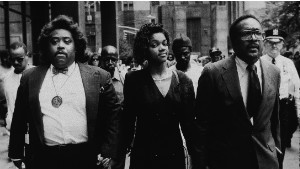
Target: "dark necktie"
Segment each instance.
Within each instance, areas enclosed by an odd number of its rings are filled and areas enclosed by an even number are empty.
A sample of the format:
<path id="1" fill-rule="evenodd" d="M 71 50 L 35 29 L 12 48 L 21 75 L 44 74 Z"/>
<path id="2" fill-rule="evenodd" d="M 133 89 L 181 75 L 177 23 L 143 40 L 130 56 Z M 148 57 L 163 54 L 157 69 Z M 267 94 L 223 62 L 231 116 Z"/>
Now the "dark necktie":
<path id="1" fill-rule="evenodd" d="M 274 57 L 272 60 L 272 64 L 274 64 L 275 66 L 276 62 L 275 58 Z"/>
<path id="2" fill-rule="evenodd" d="M 257 73 L 257 69 L 255 65 L 249 65 L 248 64 L 247 69 L 249 72 L 249 84 L 248 89 L 247 106 L 247 110 L 250 117 L 256 116 L 258 110 L 261 102 L 262 97 L 260 84 L 259 79 Z"/>
<path id="3" fill-rule="evenodd" d="M 54 67 L 53 67 L 52 71 L 54 75 L 58 75 L 56 74 L 61 73 L 66 74 L 68 72 L 68 68 L 59 69 Z"/>

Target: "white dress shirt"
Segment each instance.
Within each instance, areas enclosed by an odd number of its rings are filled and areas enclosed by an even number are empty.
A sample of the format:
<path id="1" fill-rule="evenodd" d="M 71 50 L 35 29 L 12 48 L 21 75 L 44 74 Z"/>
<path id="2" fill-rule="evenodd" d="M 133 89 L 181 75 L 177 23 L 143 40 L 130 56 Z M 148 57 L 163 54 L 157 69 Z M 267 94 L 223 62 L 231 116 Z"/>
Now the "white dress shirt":
<path id="1" fill-rule="evenodd" d="M 289 94 L 293 96 L 298 99 L 299 97 L 299 92 L 300 82 L 298 74 L 294 64 L 293 61 L 281 55 L 278 55 L 275 59 L 275 64 L 280 70 L 280 74 L 281 78 L 280 87 L 279 94 L 280 92 L 280 99 L 289 97 Z M 272 61 L 272 57 L 269 56 L 269 55 L 265 55 L 261 57 L 271 63 Z"/>
<path id="2" fill-rule="evenodd" d="M 290 96 L 293 96 L 295 100 L 295 105 L 297 108 L 297 113 L 299 118 L 300 116 L 300 110 L 299 112 L 300 106 L 300 99 L 299 95 L 300 81 L 297 71 L 293 62 L 293 61 L 281 55 L 278 55 L 275 59 L 275 65 L 280 69 L 280 73 L 281 79 L 279 92 L 280 94 L 280 99 L 286 98 L 290 98 Z M 266 54 L 267 55 L 262 56 L 262 59 L 264 59 L 270 62 L 272 62 L 272 60 L 273 58 Z"/>
<path id="3" fill-rule="evenodd" d="M 198 81 L 201 75 L 203 69 L 204 68 L 200 66 L 195 63 L 193 62 L 195 61 L 190 61 L 190 68 L 185 72 L 184 73 L 192 80 L 195 94 L 195 97 L 197 93 Z M 177 70 L 176 65 L 175 63 L 174 65 L 173 65 L 167 69 L 171 70 Z"/>
<path id="4" fill-rule="evenodd" d="M 235 58 L 237 69 L 240 85 L 242 95 L 245 107 L 247 108 L 247 99 L 248 95 L 249 77 L 249 71 L 245 68 L 247 68 L 248 64 L 244 62 L 244 61 L 237 57 L 235 57 Z M 260 60 L 258 60 L 255 64 L 255 65 L 257 68 L 257 73 L 259 80 L 261 88 L 261 93 L 262 91 L 262 75 L 260 63 Z"/>
<path id="5" fill-rule="evenodd" d="M 65 74 L 60 73 L 55 76 L 52 72 L 53 66 L 51 65 L 47 72 L 44 80 L 39 94 L 39 98 L 41 109 L 43 116 L 42 118 L 44 127 L 44 134 L 46 145 L 52 146 L 62 144 L 75 144 L 85 142 L 88 140 L 87 131 L 86 103 L 86 99 L 84 89 L 80 72 L 79 68 L 77 64 L 74 63 L 68 67 L 69 71 Z M 62 104 L 57 108 L 53 107 L 51 102 L 53 98 L 58 95 L 62 98 Z"/>

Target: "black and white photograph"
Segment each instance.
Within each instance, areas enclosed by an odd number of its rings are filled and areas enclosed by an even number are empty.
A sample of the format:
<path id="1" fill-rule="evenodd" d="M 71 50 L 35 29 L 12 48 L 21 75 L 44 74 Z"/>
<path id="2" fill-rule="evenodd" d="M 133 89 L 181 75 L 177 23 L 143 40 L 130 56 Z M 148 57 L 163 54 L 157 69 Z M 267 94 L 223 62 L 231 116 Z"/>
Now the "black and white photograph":
<path id="1" fill-rule="evenodd" d="M 300 164 L 300 5 L 300 1 L 123 1 L 108 1 L 0 1 L 0 169 L 300 169 Z"/>

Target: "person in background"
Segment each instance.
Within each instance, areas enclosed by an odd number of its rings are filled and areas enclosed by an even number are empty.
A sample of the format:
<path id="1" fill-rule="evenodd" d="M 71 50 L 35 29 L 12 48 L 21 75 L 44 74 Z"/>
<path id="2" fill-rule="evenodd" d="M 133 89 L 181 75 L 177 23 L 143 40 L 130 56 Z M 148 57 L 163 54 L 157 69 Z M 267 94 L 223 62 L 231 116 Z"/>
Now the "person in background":
<path id="1" fill-rule="evenodd" d="M 122 118 L 123 140 L 122 138 L 123 151 L 131 151 L 130 164 L 130 169 L 185 169 L 185 156 L 181 134 L 181 129 L 186 142 L 188 151 L 192 158 L 192 162 L 194 161 L 193 156 L 198 148 L 194 147 L 193 139 L 195 128 L 193 121 L 195 117 L 193 104 L 195 96 L 192 82 L 185 74 L 180 71 L 167 69 L 167 61 L 170 41 L 168 32 L 159 24 L 149 23 L 142 26 L 136 35 L 133 48 L 135 60 L 142 65 L 146 59 L 149 62 L 146 68 L 136 71 L 132 71 L 126 74 L 124 86 L 124 111 Z"/>
<path id="2" fill-rule="evenodd" d="M 167 66 L 170 67 L 176 64 L 176 61 L 173 53 L 169 52 L 167 60 Z"/>
<path id="3" fill-rule="evenodd" d="M 123 94 L 123 90 L 125 75 L 127 72 L 122 71 L 118 66 L 118 64 L 117 64 L 119 59 L 117 49 L 113 46 L 111 46 L 109 45 L 102 48 L 101 57 L 101 64 L 104 70 L 110 72 L 112 78 L 112 82 L 118 96 L 119 100 L 122 106 L 124 98 Z"/>
<path id="4" fill-rule="evenodd" d="M 296 61 L 300 59 L 300 55 L 299 51 L 296 51 L 293 58 L 295 62 Z"/>
<path id="5" fill-rule="evenodd" d="M 21 42 L 15 42 L 10 45 L 9 52 L 9 59 L 11 63 L 14 68 L 14 71 L 9 72 L 5 78 L 3 82 L 3 87 L 7 105 L 6 128 L 10 131 L 12 118 L 13 117 L 13 113 L 15 108 L 15 104 L 17 93 L 18 88 L 20 84 L 20 80 L 23 72 L 27 69 L 28 69 L 32 67 L 28 62 L 29 58 L 27 48 L 25 44 Z"/>
<path id="6" fill-rule="evenodd" d="M 202 68 L 203 67 L 207 64 L 211 62 L 211 58 L 208 56 L 204 56 L 200 57 L 200 59 L 202 64 Z"/>
<path id="7" fill-rule="evenodd" d="M 172 49 L 177 62 L 174 66 L 170 67 L 171 70 L 179 70 L 183 72 L 191 79 L 193 83 L 194 90 L 195 94 L 197 89 L 198 84 L 198 80 L 200 76 L 202 71 L 202 67 L 198 66 L 196 63 L 192 63 L 190 58 L 192 50 L 192 44 L 191 40 L 187 36 L 180 34 L 180 37 L 174 39 L 172 45 Z"/>
<path id="8" fill-rule="evenodd" d="M 285 52 L 284 52 L 283 56 L 292 60 L 293 60 L 293 52 L 291 51 L 287 51 Z"/>
<path id="9" fill-rule="evenodd" d="M 120 108 L 123 109 L 123 105 L 124 97 L 123 93 L 124 81 L 126 72 L 122 71 L 118 65 L 118 61 L 119 59 L 117 49 L 113 46 L 112 46 L 109 45 L 102 48 L 101 57 L 101 64 L 103 67 L 103 69 L 109 72 L 110 72 L 112 79 L 112 83 L 116 91 L 119 101 L 122 107 Z M 122 155 L 116 159 L 115 158 L 115 162 L 113 166 L 111 166 L 111 169 L 124 169 L 126 156 Z"/>
<path id="10" fill-rule="evenodd" d="M 230 57 L 234 55 L 234 52 L 232 48 L 231 47 L 228 51 L 228 57 Z"/>
<path id="11" fill-rule="evenodd" d="M 222 60 L 222 53 L 219 49 L 219 48 L 214 47 L 209 50 L 209 54 L 211 58 L 212 63 L 216 62 L 220 60 Z"/>
<path id="12" fill-rule="evenodd" d="M 285 32 L 276 28 L 265 31 L 266 37 L 264 41 L 265 50 L 266 54 L 261 57 L 270 63 L 274 64 L 276 66 L 280 69 L 281 80 L 280 85 L 279 95 L 280 99 L 280 115 L 281 149 L 283 154 L 279 156 L 280 168 L 282 168 L 285 152 L 286 147 L 291 147 L 291 139 L 294 132 L 297 128 L 298 123 L 297 114 L 297 107 L 299 104 L 299 94 L 300 80 L 296 69 L 294 64 L 292 60 L 281 55 L 280 53 L 282 49 L 284 44 L 284 40 L 287 35 Z"/>
<path id="13" fill-rule="evenodd" d="M 131 56 L 127 58 L 126 62 L 127 68 L 127 72 L 133 71 L 140 70 L 147 66 L 147 61 L 145 61 L 141 64 L 143 65 L 141 65 L 137 63 L 135 58 Z"/>
<path id="14" fill-rule="evenodd" d="M 111 81 L 110 74 L 104 70 L 94 66 L 90 66 L 82 63 L 86 60 L 84 55 L 86 47 L 86 41 L 84 35 L 79 29 L 78 25 L 69 17 L 64 15 L 60 15 L 44 26 L 38 40 L 39 49 L 43 60 L 42 64 L 24 72 L 18 90 L 14 113 L 12 122 L 8 156 L 13 160 L 17 168 L 21 168 L 22 161 L 24 158 L 24 148 L 23 146 L 26 141 L 29 145 L 31 154 L 30 164 L 32 164 L 31 169 L 87 169 L 96 169 L 100 165 L 108 166 L 112 164 L 118 153 L 119 127 L 120 106 L 118 99 Z M 29 138 L 25 139 L 26 134 L 29 134 Z"/>
<path id="15" fill-rule="evenodd" d="M 5 93 L 4 95 L 3 81 L 7 75 L 8 73 L 9 75 L 11 71 L 12 73 L 14 69 L 12 66 L 9 60 L 9 54 L 7 50 L 0 50 L 0 62 L 1 60 L 0 69 L 0 136 L 1 142 L 0 151 L 1 155 L 0 162 L 0 168 L 3 169 L 10 168 L 14 168 L 14 164 L 13 163 L 7 155 L 9 140 L 9 133 L 6 127 L 7 106 L 6 102 Z"/>
<path id="16" fill-rule="evenodd" d="M 235 53 L 234 57 L 229 57 L 221 61 L 206 65 L 200 77 L 198 86 L 196 102 L 196 118 L 198 129 L 198 137 L 196 142 L 199 148 L 196 168 L 203 169 L 207 166 L 211 169 L 278 169 L 279 167 L 277 156 L 277 152 L 280 152 L 280 146 L 279 100 L 280 71 L 276 66 L 260 58 L 263 46 L 263 33 L 262 26 L 258 19 L 252 15 L 243 15 L 237 19 L 231 24 L 229 32 L 230 39 Z"/>
<path id="17" fill-rule="evenodd" d="M 0 69 L 0 125 L 3 126 L 1 127 L 6 126 L 5 118 L 6 118 L 7 111 L 7 107 L 5 95 L 4 93 L 3 82 L 5 78 L 6 75 L 7 77 L 8 72 L 13 71 L 14 68 L 12 67 L 10 62 L 9 61 L 9 54 L 7 50 L 0 50 L 0 62 L 1 60 Z"/>
<path id="18" fill-rule="evenodd" d="M 94 66 L 99 67 L 100 65 L 100 56 L 101 58 L 100 54 L 96 53 L 92 53 L 90 57 L 88 58 L 90 58 L 88 64 Z"/>

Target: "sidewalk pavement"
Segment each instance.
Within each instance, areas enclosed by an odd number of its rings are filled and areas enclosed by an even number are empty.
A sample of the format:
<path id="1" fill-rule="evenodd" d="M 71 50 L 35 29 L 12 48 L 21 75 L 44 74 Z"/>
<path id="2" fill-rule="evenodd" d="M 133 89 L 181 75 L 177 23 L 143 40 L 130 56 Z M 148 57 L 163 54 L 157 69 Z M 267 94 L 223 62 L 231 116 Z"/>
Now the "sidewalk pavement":
<path id="1" fill-rule="evenodd" d="M 0 169 L 16 169 L 13 163 L 9 160 L 8 155 L 8 147 L 9 137 L 6 133 L 6 128 L 4 127 L 0 127 Z"/>
<path id="2" fill-rule="evenodd" d="M 291 147 L 286 149 L 285 156 L 283 164 L 283 169 L 298 169 L 300 168 L 299 163 L 300 153 L 299 155 L 300 134 L 300 130 L 298 126 L 298 130 L 294 133 L 291 144 Z"/>

